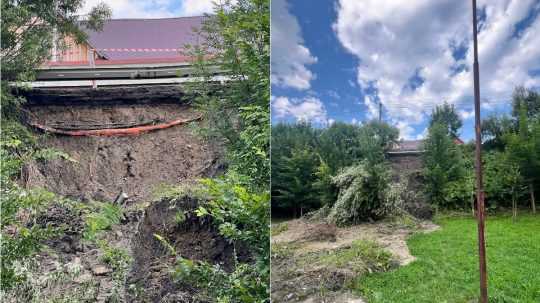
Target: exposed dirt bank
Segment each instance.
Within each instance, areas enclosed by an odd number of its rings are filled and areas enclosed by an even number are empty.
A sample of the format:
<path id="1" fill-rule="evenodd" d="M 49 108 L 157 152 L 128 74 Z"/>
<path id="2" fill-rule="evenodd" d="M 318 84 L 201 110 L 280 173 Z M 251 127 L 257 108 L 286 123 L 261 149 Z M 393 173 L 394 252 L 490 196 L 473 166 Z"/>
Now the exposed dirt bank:
<path id="1" fill-rule="evenodd" d="M 154 203 L 146 210 L 144 219 L 138 227 L 138 231 L 132 241 L 132 245 L 134 260 L 126 285 L 129 290 L 127 302 L 208 302 L 204 295 L 199 292 L 198 286 L 181 281 L 174 281 L 171 272 L 174 268 L 175 258 L 164 244 L 155 235 L 160 236 L 172 246 L 178 256 L 194 261 L 202 261 L 221 266 L 227 270 L 234 266 L 235 246 L 221 236 L 213 224 L 206 219 L 198 217 L 194 212 L 199 203 L 196 198 L 186 196 L 175 199 L 163 199 Z M 247 256 L 244 251 L 237 245 L 236 252 L 240 260 L 246 260 Z M 182 219 L 181 223 L 178 219 L 178 213 Z"/>
<path id="2" fill-rule="evenodd" d="M 438 229 L 436 225 L 428 221 L 416 222 L 407 222 L 393 221 L 372 223 L 340 228 L 330 224 L 297 219 L 280 223 L 280 233 L 272 237 L 272 296 L 273 302 L 307 302 L 313 303 L 346 302 L 362 302 L 360 298 L 349 293 L 347 287 L 357 276 L 374 271 L 387 270 L 396 266 L 405 266 L 416 259 L 410 253 L 406 244 L 406 238 L 414 232 L 428 232 Z M 378 258 L 386 253 L 388 258 Z"/>
<path id="3" fill-rule="evenodd" d="M 26 168 L 25 182 L 29 186 L 41 186 L 61 195 L 83 200 L 93 200 L 111 201 L 122 191 L 128 194 L 132 202 L 148 200 L 154 186 L 164 183 L 175 184 L 197 177 L 212 175 L 219 170 L 220 146 L 203 142 L 194 135 L 190 126 L 180 125 L 174 127 L 136 136 L 110 137 L 78 137 L 47 135 L 42 138 L 42 145 L 63 151 L 76 161 L 75 163 L 61 160 L 35 162 Z M 168 121 L 176 119 L 189 119 L 197 115 L 191 107 L 174 104 L 156 104 L 150 105 L 140 104 L 122 105 L 114 105 L 90 106 L 86 105 L 30 107 L 31 116 L 40 123 L 45 125 L 62 122 L 75 122 L 79 124 L 100 124 L 155 120 Z"/>
<path id="4" fill-rule="evenodd" d="M 156 187 L 163 184 L 189 183 L 198 178 L 212 176 L 221 172 L 223 147 L 220 142 L 206 142 L 194 133 L 193 125 L 181 125 L 136 136 L 110 137 L 80 137 L 53 135 L 40 136 L 40 146 L 52 148 L 68 154 L 75 162 L 60 159 L 34 161 L 24 168 L 22 183 L 28 187 L 43 187 L 57 194 L 62 203 L 56 203 L 38 220 L 38 224 L 66 227 L 65 233 L 46 242 L 46 248 L 36 256 L 33 266 L 27 269 L 32 278 L 8 298 L 7 302 L 158 302 L 207 302 L 198 294 L 198 286 L 172 280 L 170 272 L 174 265 L 174 259 L 154 234 L 160 235 L 172 245 L 179 255 L 187 259 L 218 264 L 229 270 L 233 265 L 233 244 L 222 238 L 208 219 L 201 219 L 193 214 L 198 200 L 186 198 L 177 200 L 165 199 L 152 202 Z M 190 106 L 170 103 L 154 104 L 102 104 L 93 106 L 75 103 L 67 105 L 30 106 L 26 108 L 33 121 L 46 125 L 65 124 L 81 126 L 125 123 L 130 124 L 147 121 L 169 121 L 177 119 L 189 119 L 200 115 Z M 115 207 L 121 208 L 122 220 L 101 230 L 95 238 L 89 239 L 84 235 L 88 228 L 88 218 L 106 204 L 94 201 L 113 202 L 120 192 L 125 192 L 130 198 Z M 242 261 L 249 258 L 238 243 L 235 252 Z M 184 213 L 184 221 L 178 222 L 178 212 Z M 73 199 L 65 202 L 61 196 Z"/>

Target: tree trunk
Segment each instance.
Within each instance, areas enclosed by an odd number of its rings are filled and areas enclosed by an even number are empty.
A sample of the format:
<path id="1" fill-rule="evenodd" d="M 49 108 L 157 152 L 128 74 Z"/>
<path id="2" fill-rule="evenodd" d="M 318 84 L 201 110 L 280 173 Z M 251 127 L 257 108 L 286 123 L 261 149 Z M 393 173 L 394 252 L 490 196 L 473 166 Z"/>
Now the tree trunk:
<path id="1" fill-rule="evenodd" d="M 476 217 L 475 210 L 474 195 L 473 193 L 471 196 L 471 204 L 472 216 L 475 217 Z"/>
<path id="2" fill-rule="evenodd" d="M 534 215 L 536 212 L 535 198 L 534 191 L 534 187 L 532 183 L 529 185 L 529 189 L 531 198 L 531 201 L 532 211 Z"/>
<path id="3" fill-rule="evenodd" d="M 516 221 L 517 213 L 517 205 L 514 193 L 512 196 L 512 202 L 513 215 L 512 217 L 514 223 Z"/>

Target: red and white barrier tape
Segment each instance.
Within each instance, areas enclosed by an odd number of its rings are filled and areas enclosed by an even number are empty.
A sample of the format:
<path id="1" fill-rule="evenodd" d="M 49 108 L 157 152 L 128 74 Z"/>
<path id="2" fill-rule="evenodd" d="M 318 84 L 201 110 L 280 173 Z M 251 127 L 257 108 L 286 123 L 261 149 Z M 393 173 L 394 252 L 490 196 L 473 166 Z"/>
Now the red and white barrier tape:
<path id="1" fill-rule="evenodd" d="M 90 49 L 90 51 L 116 52 L 179 52 L 183 50 L 180 48 L 104 48 L 102 49 Z M 83 52 L 77 51 L 65 51 L 67 52 L 62 52 L 55 54 L 52 55 L 54 56 L 67 55 L 76 54 L 80 54 Z"/>

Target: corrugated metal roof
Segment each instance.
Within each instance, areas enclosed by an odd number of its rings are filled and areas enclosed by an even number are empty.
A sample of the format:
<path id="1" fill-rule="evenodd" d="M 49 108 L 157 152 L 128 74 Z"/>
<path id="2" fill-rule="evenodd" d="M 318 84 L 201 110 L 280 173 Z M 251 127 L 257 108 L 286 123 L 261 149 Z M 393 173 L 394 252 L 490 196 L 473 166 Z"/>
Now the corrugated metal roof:
<path id="1" fill-rule="evenodd" d="M 397 143 L 391 150 L 391 152 L 397 151 L 401 152 L 406 151 L 421 151 L 422 149 L 423 140 L 402 140 Z"/>
<path id="2" fill-rule="evenodd" d="M 89 36 L 88 43 L 96 49 L 127 49 L 130 51 L 106 51 L 100 50 L 100 53 L 104 55 L 111 60 L 150 59 L 177 58 L 181 60 L 186 58 L 176 50 L 163 51 L 167 49 L 174 49 L 183 48 L 185 44 L 197 44 L 199 38 L 193 29 L 200 29 L 204 17 L 179 17 L 177 18 L 149 19 L 113 19 L 106 21 L 102 31 L 98 32 L 87 30 Z M 137 51 L 141 49 L 148 49 L 144 51 Z M 153 49 L 157 51 L 150 51 Z"/>

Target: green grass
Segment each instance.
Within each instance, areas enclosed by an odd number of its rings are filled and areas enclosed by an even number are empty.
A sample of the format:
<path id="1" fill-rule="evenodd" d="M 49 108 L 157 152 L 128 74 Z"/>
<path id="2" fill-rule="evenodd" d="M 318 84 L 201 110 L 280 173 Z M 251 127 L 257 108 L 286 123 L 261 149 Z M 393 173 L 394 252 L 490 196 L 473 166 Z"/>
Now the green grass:
<path id="1" fill-rule="evenodd" d="M 411 252 L 418 259 L 409 265 L 392 271 L 359 277 L 353 286 L 370 302 L 412 302 L 416 303 L 427 302 L 476 302 L 479 287 L 477 247 L 477 222 L 471 218 L 454 218 L 437 219 L 442 229 L 429 234 L 416 234 L 407 241 Z M 488 291 L 491 302 L 540 302 L 540 216 L 521 215 L 516 223 L 512 223 L 511 216 L 489 216 L 486 226 L 488 277 Z"/>

